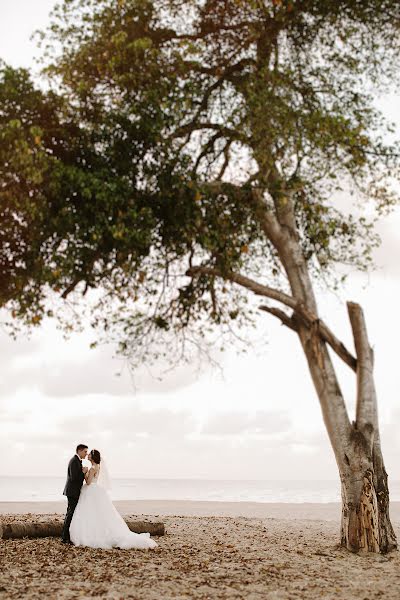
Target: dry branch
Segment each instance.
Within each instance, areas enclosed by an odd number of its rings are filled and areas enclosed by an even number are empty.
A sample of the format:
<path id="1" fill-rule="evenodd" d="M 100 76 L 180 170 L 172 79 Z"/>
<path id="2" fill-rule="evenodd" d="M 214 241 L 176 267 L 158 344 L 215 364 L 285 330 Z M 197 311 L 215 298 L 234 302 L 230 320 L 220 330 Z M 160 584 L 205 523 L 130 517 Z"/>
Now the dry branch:
<path id="1" fill-rule="evenodd" d="M 377 404 L 375 387 L 373 376 L 373 353 L 369 343 L 366 325 L 362 307 L 356 303 L 348 302 L 347 304 L 348 312 L 353 334 L 357 358 L 357 396 L 356 419 L 357 424 L 361 428 L 366 425 L 370 425 L 378 432 Z"/>

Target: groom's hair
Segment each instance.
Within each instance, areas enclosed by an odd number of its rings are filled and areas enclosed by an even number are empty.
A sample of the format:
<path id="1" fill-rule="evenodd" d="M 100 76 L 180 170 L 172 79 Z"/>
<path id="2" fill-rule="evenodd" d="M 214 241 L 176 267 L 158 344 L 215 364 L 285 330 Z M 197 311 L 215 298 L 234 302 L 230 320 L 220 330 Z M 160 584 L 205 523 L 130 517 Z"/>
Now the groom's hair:
<path id="1" fill-rule="evenodd" d="M 79 444 L 76 448 L 76 452 L 83 450 L 88 448 L 88 446 L 84 444 Z"/>

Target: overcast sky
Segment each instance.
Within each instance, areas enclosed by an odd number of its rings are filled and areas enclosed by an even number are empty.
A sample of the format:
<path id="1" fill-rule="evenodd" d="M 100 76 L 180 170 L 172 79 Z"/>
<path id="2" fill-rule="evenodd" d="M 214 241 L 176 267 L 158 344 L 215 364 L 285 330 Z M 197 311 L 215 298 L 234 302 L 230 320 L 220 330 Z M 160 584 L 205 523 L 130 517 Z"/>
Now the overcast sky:
<path id="1" fill-rule="evenodd" d="M 88 332 L 74 336 L 67 342 L 50 322 L 30 338 L 13 341 L 0 331 L 0 475 L 64 475 L 66 462 L 79 441 L 98 448 L 107 455 L 114 476 L 144 477 L 252 479 L 337 479 L 336 466 L 322 420 L 319 406 L 299 343 L 293 333 L 285 330 L 264 314 L 256 334 L 266 342 L 244 356 L 228 352 L 223 364 L 223 372 L 208 370 L 199 375 L 188 367 L 177 369 L 162 381 L 143 368 L 135 376 L 135 387 L 124 365 L 112 358 L 112 348 L 88 349 L 93 336 Z M 366 313 L 371 341 L 375 348 L 376 372 L 383 445 L 388 472 L 391 479 L 399 479 L 400 371 L 398 346 L 400 282 L 400 210 L 380 225 L 383 244 L 375 256 L 379 269 L 368 278 L 355 274 L 340 298 L 328 292 L 319 295 L 322 315 L 341 338 L 351 347 L 350 332 L 344 300 L 349 299 L 361 302 Z M 0 0 L 0 57 L 15 66 L 31 66 L 36 47 L 28 40 L 32 31 L 46 25 L 53 0 Z M 354 408 L 355 381 L 348 369 L 339 365 L 339 372 L 350 411 Z M 381 98 L 381 104 L 389 118 L 400 121 L 396 110 L 400 98 Z"/>

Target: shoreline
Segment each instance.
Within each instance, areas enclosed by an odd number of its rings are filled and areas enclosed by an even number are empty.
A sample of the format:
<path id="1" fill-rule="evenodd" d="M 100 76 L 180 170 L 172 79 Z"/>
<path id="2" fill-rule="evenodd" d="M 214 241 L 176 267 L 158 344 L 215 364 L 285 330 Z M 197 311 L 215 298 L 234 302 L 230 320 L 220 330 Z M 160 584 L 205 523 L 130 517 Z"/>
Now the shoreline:
<path id="1" fill-rule="evenodd" d="M 243 502 L 172 500 L 149 500 L 114 501 L 114 503 L 119 512 L 124 515 L 141 514 L 145 515 L 174 516 L 239 517 L 269 519 L 299 520 L 339 521 L 341 514 L 341 503 L 277 503 Z M 64 514 L 66 509 L 66 501 L 30 501 L 28 502 L 0 502 L 0 515 L 33 514 Z M 391 502 L 390 507 L 391 518 L 395 521 L 400 521 L 400 502 Z"/>

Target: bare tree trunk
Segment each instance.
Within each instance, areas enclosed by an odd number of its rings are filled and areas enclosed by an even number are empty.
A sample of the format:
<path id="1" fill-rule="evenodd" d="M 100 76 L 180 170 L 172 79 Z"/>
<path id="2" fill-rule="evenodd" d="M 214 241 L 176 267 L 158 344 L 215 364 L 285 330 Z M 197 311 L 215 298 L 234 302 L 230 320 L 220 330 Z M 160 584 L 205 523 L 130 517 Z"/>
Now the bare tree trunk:
<path id="1" fill-rule="evenodd" d="M 396 539 L 389 515 L 389 496 L 386 471 L 385 471 L 380 450 L 373 452 L 372 456 L 368 455 L 368 447 L 361 433 L 354 428 L 352 436 L 353 451 L 348 458 L 349 462 L 348 468 L 340 473 L 342 485 L 342 510 L 341 533 L 341 544 L 352 552 L 380 552 L 385 553 L 397 548 Z"/>
<path id="2" fill-rule="evenodd" d="M 389 496 L 386 473 L 381 452 L 376 396 L 373 377 L 373 352 L 369 345 L 364 317 L 361 307 L 353 303 L 347 303 L 357 357 L 357 405 L 355 422 L 350 423 L 342 392 L 325 342 L 319 334 L 317 306 L 307 265 L 301 249 L 291 198 L 282 196 L 274 198 L 275 214 L 270 211 L 264 212 L 262 224 L 267 235 L 275 247 L 287 274 L 293 298 L 304 306 L 315 318 L 315 326 L 307 324 L 295 313 L 296 327 L 320 403 L 323 417 L 339 469 L 342 486 L 342 507 L 341 544 L 351 551 L 381 552 L 385 553 L 398 547 L 389 516 Z"/>
<path id="3" fill-rule="evenodd" d="M 324 342 L 309 332 L 299 332 L 300 337 L 319 398 L 325 422 L 338 465 L 342 488 L 341 544 L 352 552 L 378 552 L 385 553 L 397 548 L 396 538 L 389 516 L 389 495 L 386 470 L 384 466 L 380 443 L 376 396 L 373 375 L 373 354 L 368 342 L 364 318 L 361 307 L 353 303 L 348 304 L 357 356 L 357 399 L 356 420 L 350 424 L 331 361 Z"/>
<path id="4" fill-rule="evenodd" d="M 362 309 L 357 304 L 349 303 L 348 308 L 352 326 L 357 358 L 357 397 L 356 420 L 350 424 L 342 395 L 325 343 L 311 331 L 300 331 L 299 334 L 320 401 L 324 419 L 338 465 L 342 488 L 341 544 L 352 552 L 378 552 L 385 553 L 397 548 L 396 538 L 389 516 L 389 494 L 386 474 L 381 450 L 376 396 L 373 375 L 373 352 L 369 346 Z"/>
<path id="5" fill-rule="evenodd" d="M 348 303 L 348 310 L 352 328 L 357 358 L 357 395 L 356 420 L 353 424 L 348 441 L 348 450 L 345 455 L 345 469 L 340 469 L 343 502 L 341 536 L 342 544 L 352 551 L 389 552 L 397 547 L 396 539 L 389 515 L 389 493 L 386 473 L 381 450 L 377 403 L 373 372 L 373 352 L 370 346 L 363 312 L 360 306 L 354 303 Z"/>

